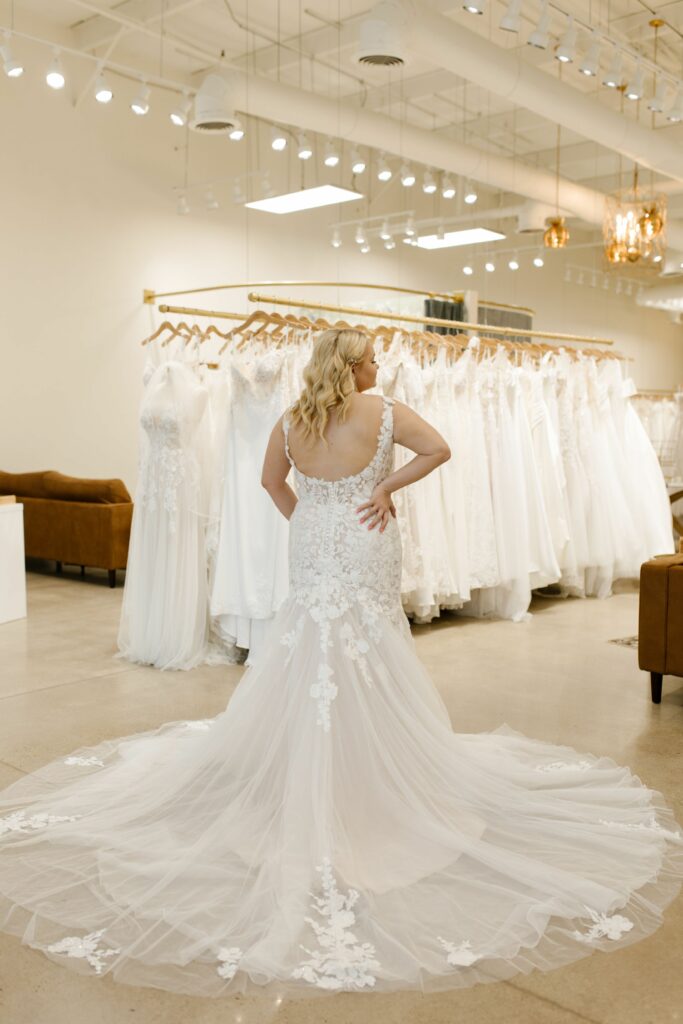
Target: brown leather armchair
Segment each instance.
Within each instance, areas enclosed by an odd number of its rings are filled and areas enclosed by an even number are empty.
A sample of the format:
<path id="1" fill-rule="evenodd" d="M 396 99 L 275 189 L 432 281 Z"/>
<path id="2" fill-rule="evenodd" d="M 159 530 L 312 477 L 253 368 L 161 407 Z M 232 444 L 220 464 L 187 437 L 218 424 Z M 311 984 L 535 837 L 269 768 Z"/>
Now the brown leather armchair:
<path id="1" fill-rule="evenodd" d="M 108 569 L 110 587 L 116 586 L 116 570 L 126 568 L 133 504 L 130 495 L 122 481 L 74 478 L 52 471 L 16 474 L 0 471 L 0 494 L 14 494 L 24 507 L 25 556 L 54 560 L 59 573 L 63 563 L 81 565 L 82 574 L 86 566 Z"/>
<path id="2" fill-rule="evenodd" d="M 661 703 L 662 681 L 663 675 L 683 676 L 683 553 L 656 557 L 641 566 L 640 584 L 638 656 L 640 668 L 650 673 L 652 702 Z"/>

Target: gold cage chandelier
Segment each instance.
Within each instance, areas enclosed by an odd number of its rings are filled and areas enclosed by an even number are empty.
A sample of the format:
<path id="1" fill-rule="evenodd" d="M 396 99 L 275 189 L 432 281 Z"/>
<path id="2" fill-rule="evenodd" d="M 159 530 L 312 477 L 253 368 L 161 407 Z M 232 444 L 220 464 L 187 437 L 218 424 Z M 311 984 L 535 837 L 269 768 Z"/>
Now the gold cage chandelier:
<path id="1" fill-rule="evenodd" d="M 667 203 L 666 196 L 662 194 L 647 193 L 640 189 L 638 182 L 638 168 L 634 167 L 633 186 L 618 191 L 606 199 L 603 233 L 605 257 L 611 265 L 623 265 L 636 264 L 656 267 L 662 262 L 666 248 L 666 221 Z"/>

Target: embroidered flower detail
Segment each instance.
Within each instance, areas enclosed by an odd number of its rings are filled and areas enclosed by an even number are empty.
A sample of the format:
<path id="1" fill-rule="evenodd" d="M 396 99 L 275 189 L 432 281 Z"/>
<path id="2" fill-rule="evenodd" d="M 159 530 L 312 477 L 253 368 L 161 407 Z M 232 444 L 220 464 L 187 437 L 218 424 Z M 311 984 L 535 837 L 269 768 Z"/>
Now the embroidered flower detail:
<path id="1" fill-rule="evenodd" d="M 357 890 L 349 889 L 347 895 L 342 895 L 337 888 L 329 858 L 324 858 L 322 865 L 316 867 L 322 878 L 322 896 L 315 896 L 312 892 L 314 907 L 323 922 L 307 917 L 306 921 L 311 925 L 318 939 L 319 949 L 311 950 L 301 944 L 302 949 L 309 955 L 292 973 L 292 977 L 301 979 L 320 988 L 331 990 L 357 990 L 374 986 L 376 981 L 374 973 L 381 966 L 375 957 L 375 947 L 368 942 L 359 943 L 355 934 L 350 930 L 356 920 L 353 908 L 359 897 Z"/>
<path id="2" fill-rule="evenodd" d="M 99 766 L 104 767 L 104 762 L 95 756 L 88 757 L 76 756 L 70 756 L 64 759 L 64 764 L 68 765 L 91 766 Z"/>
<path id="3" fill-rule="evenodd" d="M 356 662 L 365 682 L 371 685 L 371 678 L 366 658 L 363 656 L 369 651 L 369 644 L 361 637 L 356 636 L 350 623 L 346 622 L 341 628 L 340 635 L 343 642 L 344 653 L 352 660 Z"/>
<path id="4" fill-rule="evenodd" d="M 604 913 L 600 914 L 586 906 L 587 911 L 593 922 L 588 932 L 582 933 L 578 931 L 573 932 L 573 937 L 582 942 L 591 942 L 602 937 L 616 940 L 633 928 L 633 921 L 620 914 L 609 915 Z"/>
<path id="5" fill-rule="evenodd" d="M 482 958 L 471 951 L 471 943 L 469 940 L 461 942 L 459 946 L 438 936 L 438 940 L 447 952 L 447 962 L 454 966 L 468 966 L 474 963 Z"/>
<path id="6" fill-rule="evenodd" d="M 309 693 L 317 701 L 318 711 L 317 724 L 321 724 L 325 732 L 329 732 L 331 727 L 330 707 L 338 692 L 336 684 L 332 682 L 333 669 L 327 664 L 322 662 L 318 669 L 318 681 L 312 684 Z"/>
<path id="7" fill-rule="evenodd" d="M 217 958 L 220 962 L 220 966 L 216 969 L 219 976 L 227 980 L 231 980 L 234 976 L 237 970 L 239 962 L 244 955 L 242 950 L 236 947 L 227 948 L 222 947 L 217 950 Z"/>
<path id="8" fill-rule="evenodd" d="M 63 939 L 47 947 L 48 952 L 59 953 L 65 953 L 68 957 L 85 959 L 95 970 L 99 975 L 106 965 L 105 958 L 118 954 L 121 950 L 117 948 L 99 948 L 99 941 L 104 932 L 104 928 L 81 937 L 75 936 Z"/>
<path id="9" fill-rule="evenodd" d="M 26 818 L 24 811 L 17 811 L 4 818 L 0 818 L 0 836 L 12 832 L 19 832 L 24 833 L 42 828 L 48 825 L 65 821 L 76 821 L 82 816 L 60 816 L 42 812 Z"/>
<path id="10" fill-rule="evenodd" d="M 298 645 L 300 641 L 304 624 L 304 617 L 300 616 L 297 620 L 295 627 L 288 632 L 281 635 L 280 639 L 280 643 L 288 647 L 289 651 L 286 658 L 286 664 L 290 660 L 295 649 Z"/>
<path id="11" fill-rule="evenodd" d="M 187 729 L 200 731 L 201 730 L 208 730 L 213 723 L 214 719 L 204 719 L 202 720 L 188 720 L 183 723 Z"/>
<path id="12" fill-rule="evenodd" d="M 664 828 L 658 821 L 654 813 L 652 813 L 646 822 L 630 823 L 621 822 L 603 819 L 599 819 L 600 824 L 625 830 L 634 831 L 655 831 L 672 840 L 679 840 L 683 839 L 683 833 Z"/>
<path id="13" fill-rule="evenodd" d="M 587 760 L 582 760 L 577 762 L 565 762 L 559 761 L 535 766 L 535 771 L 542 772 L 549 772 L 566 770 L 571 771 L 585 771 L 591 767 L 591 762 Z"/>

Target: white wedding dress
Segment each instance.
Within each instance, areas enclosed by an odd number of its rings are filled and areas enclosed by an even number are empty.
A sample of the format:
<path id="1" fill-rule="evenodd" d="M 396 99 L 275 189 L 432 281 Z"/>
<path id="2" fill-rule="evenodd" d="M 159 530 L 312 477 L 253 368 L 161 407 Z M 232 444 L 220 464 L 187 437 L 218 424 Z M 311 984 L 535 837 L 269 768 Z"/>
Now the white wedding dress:
<path id="1" fill-rule="evenodd" d="M 298 498 L 290 529 L 290 593 L 274 620 L 266 649 L 244 676 L 225 711 L 210 720 L 178 722 L 80 750 L 22 778 L 0 794 L 0 928 L 57 962 L 95 977 L 210 997 L 257 991 L 300 997 L 333 991 L 445 990 L 558 967 L 598 950 L 615 950 L 655 932 L 683 880 L 683 835 L 664 797 L 612 760 L 525 736 L 504 725 L 480 735 L 453 732 L 445 706 L 417 657 L 400 601 L 401 544 L 394 518 L 382 534 L 361 524 L 355 509 L 392 469 L 392 401 L 385 399 L 376 455 L 363 472 L 332 482 L 294 471 Z"/>

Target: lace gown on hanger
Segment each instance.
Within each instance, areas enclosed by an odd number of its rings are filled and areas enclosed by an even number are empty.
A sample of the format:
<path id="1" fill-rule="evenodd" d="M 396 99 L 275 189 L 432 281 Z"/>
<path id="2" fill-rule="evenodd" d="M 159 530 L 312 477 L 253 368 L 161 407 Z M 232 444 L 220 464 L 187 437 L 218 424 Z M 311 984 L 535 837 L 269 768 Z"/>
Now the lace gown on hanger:
<path id="1" fill-rule="evenodd" d="M 376 454 L 363 472 L 331 482 L 293 471 L 299 496 L 290 529 L 290 589 L 259 662 L 245 674 L 226 710 L 210 720 L 175 723 L 80 750 L 24 777 L 0 794 L 0 927 L 54 960 L 84 974 L 192 994 L 217 996 L 252 990 L 303 996 L 338 990 L 450 989 L 560 966 L 598 950 L 616 950 L 655 931 L 683 878 L 683 836 L 664 797 L 612 760 L 526 737 L 505 725 L 481 734 L 455 733 L 439 694 L 417 658 L 400 602 L 401 546 L 395 519 L 382 534 L 361 524 L 355 510 L 392 467 L 392 404 L 385 398 Z"/>

